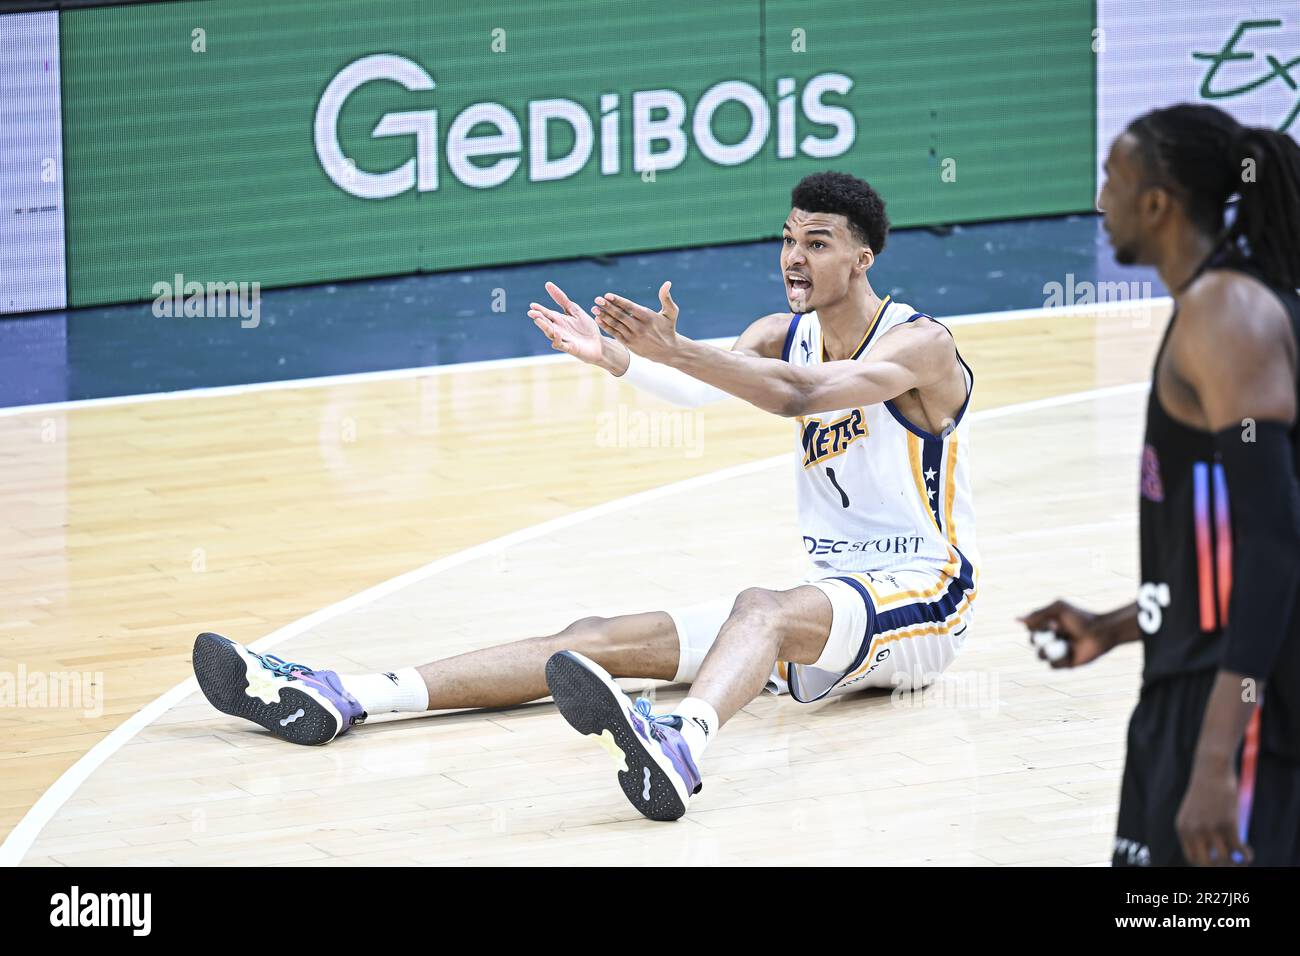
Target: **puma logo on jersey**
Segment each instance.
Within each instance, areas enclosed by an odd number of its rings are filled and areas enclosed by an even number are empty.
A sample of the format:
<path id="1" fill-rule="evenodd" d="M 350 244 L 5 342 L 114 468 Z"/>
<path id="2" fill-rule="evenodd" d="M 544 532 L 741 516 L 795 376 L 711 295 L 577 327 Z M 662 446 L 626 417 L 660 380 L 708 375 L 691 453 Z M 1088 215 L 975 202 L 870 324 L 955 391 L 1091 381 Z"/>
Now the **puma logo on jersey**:
<path id="1" fill-rule="evenodd" d="M 803 464 L 805 468 L 831 457 L 844 453 L 853 442 L 868 435 L 863 409 L 855 409 L 842 417 L 826 424 L 815 418 L 808 419 L 802 424 L 801 441 L 804 453 Z"/>

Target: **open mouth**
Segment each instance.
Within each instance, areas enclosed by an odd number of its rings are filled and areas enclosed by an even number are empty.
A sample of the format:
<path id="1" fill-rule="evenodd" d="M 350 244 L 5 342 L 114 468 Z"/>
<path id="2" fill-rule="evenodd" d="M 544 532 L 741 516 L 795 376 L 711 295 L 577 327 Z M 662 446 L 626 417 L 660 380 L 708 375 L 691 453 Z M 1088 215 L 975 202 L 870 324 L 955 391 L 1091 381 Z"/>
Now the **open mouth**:
<path id="1" fill-rule="evenodd" d="M 805 276 L 791 273 L 786 274 L 786 281 L 788 288 L 792 291 L 808 292 L 811 288 L 811 283 Z"/>

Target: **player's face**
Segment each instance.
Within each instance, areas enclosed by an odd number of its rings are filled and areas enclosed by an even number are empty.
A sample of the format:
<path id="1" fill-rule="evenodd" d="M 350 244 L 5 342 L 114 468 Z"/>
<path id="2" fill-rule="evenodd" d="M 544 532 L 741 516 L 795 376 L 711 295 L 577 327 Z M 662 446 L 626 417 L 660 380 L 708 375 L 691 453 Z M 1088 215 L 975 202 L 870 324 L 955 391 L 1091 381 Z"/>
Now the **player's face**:
<path id="1" fill-rule="evenodd" d="M 1140 162 L 1135 155 L 1136 140 L 1130 133 L 1119 136 L 1112 145 L 1104 167 L 1105 179 L 1097 200 L 1097 207 L 1103 214 L 1103 223 L 1118 263 L 1130 266 L 1141 261 L 1144 242 L 1140 204 L 1143 191 L 1143 173 Z"/>
<path id="2" fill-rule="evenodd" d="M 794 313 L 807 313 L 843 299 L 848 293 L 849 285 L 855 270 L 865 268 L 873 259 L 871 252 L 855 237 L 846 217 L 840 214 L 806 212 L 796 208 L 791 211 L 784 226 L 781 265 L 789 306 Z"/>

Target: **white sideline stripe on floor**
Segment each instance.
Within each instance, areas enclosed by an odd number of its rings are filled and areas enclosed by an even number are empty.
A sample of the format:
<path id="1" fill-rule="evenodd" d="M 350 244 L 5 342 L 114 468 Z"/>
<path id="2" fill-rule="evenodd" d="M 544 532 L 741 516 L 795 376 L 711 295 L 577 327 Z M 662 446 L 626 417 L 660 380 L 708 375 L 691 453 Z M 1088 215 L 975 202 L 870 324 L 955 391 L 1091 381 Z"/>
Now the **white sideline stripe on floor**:
<path id="1" fill-rule="evenodd" d="M 556 518 L 465 549 L 393 578 L 294 621 L 248 646 L 263 653 L 315 626 L 464 563 L 607 514 L 696 487 L 713 484 L 789 463 L 790 455 L 786 453 L 650 489 Z M 143 729 L 198 688 L 196 680 L 189 678 L 132 715 L 64 772 L 38 799 L 0 846 L 0 866 L 17 866 L 42 830 L 82 783 L 96 770 Z M 972 421 L 1001 418 L 1044 409 L 1145 391 L 1149 386 L 1143 382 L 1094 389 L 972 413 Z"/>
<path id="2" fill-rule="evenodd" d="M 0 418 L 127 404 L 240 395 L 256 392 L 315 388 L 419 378 L 455 373 L 485 371 L 541 365 L 562 361 L 576 361 L 569 356 L 557 353 L 452 364 L 448 364 L 287 380 L 74 400 L 0 408 Z M 937 317 L 946 325 L 970 325 L 1053 317 L 1065 318 L 1080 315 L 1141 310 L 1145 307 L 1166 306 L 1172 301 L 1166 297 L 1147 300 L 1053 307 L 973 314 L 951 317 Z M 724 348 L 731 346 L 735 336 L 699 340 L 705 343 Z"/>
<path id="3" fill-rule="evenodd" d="M 1154 311 L 1162 311 L 1172 306 L 1172 299 L 1166 296 L 1142 299 L 1049 307 L 986 313 L 978 313 L 952 317 L 934 316 L 946 325 L 963 325 L 1045 318 L 1050 316 L 1065 317 L 1096 314 L 1129 313 L 1146 318 Z"/>

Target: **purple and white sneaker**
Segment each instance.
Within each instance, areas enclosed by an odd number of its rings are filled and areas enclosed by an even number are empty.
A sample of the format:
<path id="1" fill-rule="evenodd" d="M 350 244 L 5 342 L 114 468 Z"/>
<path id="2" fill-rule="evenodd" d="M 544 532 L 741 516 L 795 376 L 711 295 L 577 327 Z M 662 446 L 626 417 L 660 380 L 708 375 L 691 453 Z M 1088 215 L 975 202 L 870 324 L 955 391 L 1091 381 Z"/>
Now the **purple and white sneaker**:
<path id="1" fill-rule="evenodd" d="M 680 730 L 683 720 L 679 715 L 651 715 L 651 701 L 639 697 L 634 704 L 607 672 L 597 664 L 576 652 L 564 651 L 554 654 L 546 664 L 546 679 L 556 705 L 569 724 L 581 733 L 595 738 L 619 766 L 619 782 L 629 801 L 647 818 L 659 821 L 675 820 L 684 815 L 689 799 L 702 788 L 701 777 Z"/>
<path id="2" fill-rule="evenodd" d="M 255 722 L 282 739 L 298 744 L 315 745 L 327 743 L 368 717 L 359 703 L 344 687 L 334 671 L 316 671 L 297 663 L 289 663 L 269 654 L 258 654 L 218 634 L 205 632 L 196 637 L 192 657 L 195 676 L 207 700 L 221 712 Z"/>

